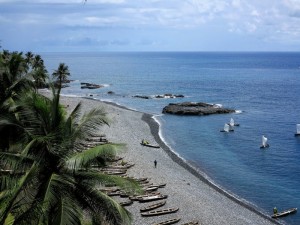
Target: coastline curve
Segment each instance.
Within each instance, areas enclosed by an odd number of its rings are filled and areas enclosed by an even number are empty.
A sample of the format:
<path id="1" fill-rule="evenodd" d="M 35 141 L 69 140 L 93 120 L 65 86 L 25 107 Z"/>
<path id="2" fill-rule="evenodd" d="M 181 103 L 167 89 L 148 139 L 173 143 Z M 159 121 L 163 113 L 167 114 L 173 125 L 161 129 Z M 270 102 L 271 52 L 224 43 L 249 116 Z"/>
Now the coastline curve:
<path id="1" fill-rule="evenodd" d="M 183 158 L 181 157 L 168 146 L 162 139 L 159 134 L 160 134 L 160 126 L 158 122 L 154 119 L 154 115 L 149 114 L 147 113 L 143 113 L 142 120 L 148 124 L 150 128 L 152 134 L 155 140 L 171 159 L 182 167 L 184 168 L 203 182 L 208 185 L 221 194 L 222 194 L 231 200 L 248 209 L 251 211 L 275 224 L 282 225 L 283 223 L 274 219 L 260 211 L 253 206 L 252 206 L 241 200 L 236 197 L 212 182 L 208 179 L 202 174 L 194 167 L 190 164 Z"/>

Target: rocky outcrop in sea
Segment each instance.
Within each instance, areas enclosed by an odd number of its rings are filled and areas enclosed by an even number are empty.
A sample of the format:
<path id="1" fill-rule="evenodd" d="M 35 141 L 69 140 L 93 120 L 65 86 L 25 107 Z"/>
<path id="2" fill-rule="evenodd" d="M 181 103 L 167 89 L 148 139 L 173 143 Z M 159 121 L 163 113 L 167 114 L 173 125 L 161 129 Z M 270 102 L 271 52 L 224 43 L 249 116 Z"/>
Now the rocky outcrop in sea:
<path id="1" fill-rule="evenodd" d="M 233 113 L 236 111 L 233 109 L 224 108 L 217 104 L 211 104 L 200 102 L 184 102 L 182 103 L 171 103 L 167 106 L 164 107 L 162 113 L 174 114 L 179 115 L 197 115 L 201 116 L 203 115 L 220 114 Z"/>
<path id="2" fill-rule="evenodd" d="M 148 99 L 159 98 L 184 98 L 184 95 L 178 94 L 171 94 L 167 93 L 169 94 L 164 94 L 151 96 L 139 95 L 135 95 L 131 97 L 138 98 Z"/>

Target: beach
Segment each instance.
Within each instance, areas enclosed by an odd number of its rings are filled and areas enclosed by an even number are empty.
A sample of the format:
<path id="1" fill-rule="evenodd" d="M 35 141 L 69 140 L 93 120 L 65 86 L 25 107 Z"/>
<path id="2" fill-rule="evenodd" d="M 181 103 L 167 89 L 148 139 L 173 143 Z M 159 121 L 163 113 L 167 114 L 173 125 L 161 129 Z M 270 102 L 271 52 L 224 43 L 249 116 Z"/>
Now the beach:
<path id="1" fill-rule="evenodd" d="M 128 170 L 127 174 L 138 178 L 147 177 L 151 183 L 166 183 L 166 187 L 158 189 L 160 193 L 168 195 L 167 202 L 163 208 L 177 207 L 180 209 L 176 213 L 159 216 L 147 217 L 141 217 L 139 209 L 153 203 L 143 203 L 135 202 L 131 205 L 126 207 L 133 215 L 134 219 L 133 224 L 153 224 L 173 218 L 182 218 L 178 224 L 182 224 L 196 219 L 201 224 L 213 225 L 236 224 L 242 225 L 253 224 L 259 225 L 278 224 L 278 221 L 273 220 L 249 206 L 236 200 L 229 194 L 209 183 L 206 179 L 173 153 L 160 138 L 159 133 L 159 124 L 154 120 L 152 115 L 128 109 L 114 104 L 91 99 L 75 97 L 71 97 L 61 96 L 61 104 L 65 105 L 68 112 L 74 109 L 77 104 L 81 101 L 83 111 L 88 111 L 93 108 L 98 107 L 103 108 L 111 120 L 110 126 L 102 126 L 101 133 L 105 134 L 108 141 L 115 143 L 122 143 L 126 144 L 126 148 L 117 155 L 124 157 L 125 162 L 134 163 L 134 166 Z M 146 139 L 152 144 L 158 144 L 161 148 L 149 148 L 140 144 L 142 139 Z M 154 167 L 154 160 L 157 160 L 157 168 Z"/>

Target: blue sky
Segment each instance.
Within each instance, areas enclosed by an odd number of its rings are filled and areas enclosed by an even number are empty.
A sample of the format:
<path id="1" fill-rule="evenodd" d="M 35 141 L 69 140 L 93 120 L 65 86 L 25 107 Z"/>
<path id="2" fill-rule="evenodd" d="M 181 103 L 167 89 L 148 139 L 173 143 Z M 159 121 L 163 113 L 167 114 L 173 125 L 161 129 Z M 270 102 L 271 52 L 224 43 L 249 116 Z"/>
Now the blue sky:
<path id="1" fill-rule="evenodd" d="M 84 0 L 0 0 L 0 35 L 1 45 L 3 49 L 22 51 L 45 52 L 129 51 L 300 51 L 300 0 L 87 0 L 84 4 Z"/>

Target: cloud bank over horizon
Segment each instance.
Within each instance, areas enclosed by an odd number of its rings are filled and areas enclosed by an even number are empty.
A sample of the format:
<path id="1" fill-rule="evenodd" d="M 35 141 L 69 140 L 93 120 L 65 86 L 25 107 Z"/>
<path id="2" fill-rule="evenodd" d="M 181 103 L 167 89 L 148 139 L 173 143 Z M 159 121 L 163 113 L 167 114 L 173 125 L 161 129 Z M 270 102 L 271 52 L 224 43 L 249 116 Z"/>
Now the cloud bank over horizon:
<path id="1" fill-rule="evenodd" d="M 180 51 L 300 51 L 300 0 L 254 0 L 250 1 L 244 0 L 173 0 L 169 1 L 161 0 L 67 0 L 0 0 L 0 27 L 2 31 L 0 35 L 1 45 L 4 49 L 14 50 L 48 52 L 65 51 Z"/>

